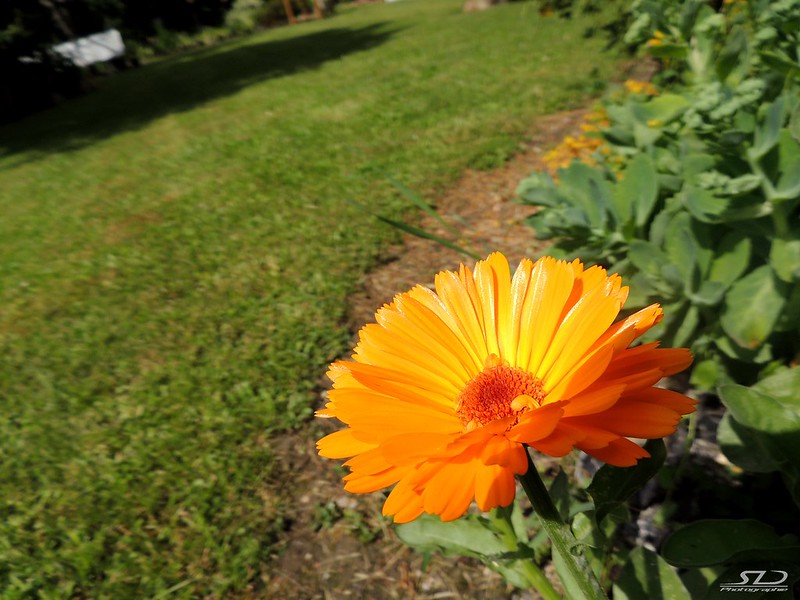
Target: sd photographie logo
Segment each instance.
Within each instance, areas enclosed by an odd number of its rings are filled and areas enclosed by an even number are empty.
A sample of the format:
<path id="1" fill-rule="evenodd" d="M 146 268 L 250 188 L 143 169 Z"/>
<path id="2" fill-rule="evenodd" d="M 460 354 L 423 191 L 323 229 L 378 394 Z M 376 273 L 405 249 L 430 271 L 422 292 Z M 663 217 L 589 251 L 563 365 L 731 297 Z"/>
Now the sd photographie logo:
<path id="1" fill-rule="evenodd" d="M 788 578 L 788 572 L 780 570 L 745 570 L 740 572 L 741 580 L 737 582 L 725 583 L 720 583 L 720 591 L 733 592 L 784 592 L 788 590 L 788 585 L 783 584 Z"/>

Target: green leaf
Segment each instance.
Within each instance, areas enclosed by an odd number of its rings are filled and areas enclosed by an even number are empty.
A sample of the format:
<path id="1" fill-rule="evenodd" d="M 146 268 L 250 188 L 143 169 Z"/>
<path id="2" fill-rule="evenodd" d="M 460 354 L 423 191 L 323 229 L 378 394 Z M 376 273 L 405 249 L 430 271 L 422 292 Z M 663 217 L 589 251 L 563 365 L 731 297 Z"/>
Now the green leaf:
<path id="1" fill-rule="evenodd" d="M 645 448 L 652 456 L 641 460 L 634 466 L 625 468 L 605 465 L 598 470 L 587 490 L 594 502 L 596 518 L 598 523 L 602 522 L 603 518 L 619 505 L 623 503 L 657 473 L 666 458 L 666 450 L 662 439 L 653 439 L 648 441 Z"/>
<path id="2" fill-rule="evenodd" d="M 721 221 L 721 217 L 729 207 L 729 203 L 726 199 L 716 197 L 713 192 L 709 190 L 687 185 L 680 194 L 681 200 L 692 215 L 699 220 L 708 223 L 717 223 Z"/>
<path id="3" fill-rule="evenodd" d="M 570 506 L 571 502 L 570 498 L 568 478 L 561 468 L 549 488 L 550 495 L 560 514 L 562 519 L 566 521 L 570 515 Z"/>
<path id="4" fill-rule="evenodd" d="M 664 267 L 669 266 L 669 259 L 657 246 L 649 242 L 637 239 L 632 241 L 629 246 L 628 257 L 630 261 L 656 290 L 661 290 L 663 294 L 672 287 L 682 287 L 680 279 L 670 278 Z"/>
<path id="5" fill-rule="evenodd" d="M 730 562 L 744 562 L 756 560 L 791 560 L 798 555 L 800 548 L 795 539 L 779 537 L 769 525 L 753 519 L 736 520 L 730 519 L 711 519 L 696 521 L 683 527 L 672 534 L 664 543 L 661 553 L 663 558 L 674 567 L 705 567 Z"/>
<path id="6" fill-rule="evenodd" d="M 516 194 L 520 203 L 538 206 L 545 206 L 556 207 L 561 203 L 557 200 L 557 189 L 550 175 L 546 173 L 534 173 L 521 181 L 516 190 Z"/>
<path id="7" fill-rule="evenodd" d="M 706 274 L 713 254 L 710 248 L 705 248 L 701 240 L 706 241 L 708 232 L 704 231 L 705 225 L 692 219 L 690 214 L 682 212 L 676 215 L 668 225 L 664 242 L 664 247 L 671 264 L 680 272 L 687 291 L 695 291 L 699 285 L 702 276 Z"/>
<path id="8" fill-rule="evenodd" d="M 782 129 L 779 136 L 778 150 L 779 154 L 777 167 L 778 171 L 777 177 L 772 176 L 778 180 L 773 189 L 769 194 L 769 199 L 774 202 L 780 202 L 797 199 L 800 195 L 800 144 L 792 135 L 790 129 Z"/>
<path id="9" fill-rule="evenodd" d="M 796 142 L 800 143 L 800 102 L 794 108 L 790 117 L 788 129 L 791 135 Z"/>
<path id="10" fill-rule="evenodd" d="M 656 171 L 651 159 L 647 155 L 641 154 L 631 160 L 625 173 L 625 177 L 620 184 L 628 198 L 634 197 L 632 203 L 636 226 L 641 228 L 647 223 L 658 198 L 658 181 Z"/>
<path id="11" fill-rule="evenodd" d="M 633 126 L 633 133 L 636 146 L 642 149 L 647 148 L 654 144 L 663 135 L 663 129 L 659 127 L 655 128 L 648 125 L 636 122 Z"/>
<path id="12" fill-rule="evenodd" d="M 770 446 L 757 432 L 737 422 L 727 411 L 721 420 L 717 432 L 717 440 L 724 455 L 734 464 L 750 472 L 771 472 L 779 470 L 781 466 L 781 461 L 773 458 Z"/>
<path id="13" fill-rule="evenodd" d="M 754 431 L 760 438 L 760 445 L 773 460 L 792 466 L 800 464 L 800 387 L 796 374 L 792 372 L 798 370 L 793 368 L 790 372 L 793 379 L 786 375 L 778 381 L 787 381 L 788 389 L 781 391 L 779 397 L 760 390 L 755 386 L 750 388 L 732 384 L 721 386 L 719 390 L 720 397 L 734 419 L 742 425 Z"/>
<path id="14" fill-rule="evenodd" d="M 620 573 L 614 585 L 613 596 L 615 600 L 690 600 L 690 596 L 677 573 L 671 566 L 654 552 L 639 546 L 631 552 L 627 562 Z"/>
<path id="15" fill-rule="evenodd" d="M 737 344 L 746 349 L 756 349 L 769 337 L 785 305 L 788 292 L 787 285 L 776 278 L 772 269 L 767 265 L 763 265 L 733 284 L 727 294 L 720 321 L 723 329 Z"/>
<path id="16" fill-rule="evenodd" d="M 783 123 L 784 103 L 784 99 L 781 95 L 773 103 L 769 105 L 764 121 L 756 128 L 754 142 L 748 153 L 751 158 L 756 159 L 760 158 L 772 149 L 777 143 L 781 127 Z"/>
<path id="17" fill-rule="evenodd" d="M 800 396 L 796 395 L 797 389 L 793 388 L 794 394 L 779 399 L 772 395 L 761 391 L 755 386 L 750 388 L 734 384 L 730 384 L 721 387 L 719 391 L 721 398 L 733 415 L 740 423 L 763 432 L 791 434 L 800 433 Z M 800 446 L 796 451 L 800 454 Z"/>
<path id="18" fill-rule="evenodd" d="M 680 61 L 686 58 L 688 51 L 687 47 L 670 42 L 665 42 L 656 46 L 648 46 L 647 50 L 650 55 L 656 58 L 665 59 L 676 59 Z"/>
<path id="19" fill-rule="evenodd" d="M 721 302 L 728 287 L 724 283 L 716 281 L 706 280 L 701 282 L 699 289 L 695 293 L 690 292 L 686 294 L 693 304 L 700 306 L 709 307 L 715 306 Z"/>
<path id="20" fill-rule="evenodd" d="M 461 233 L 441 217 L 437 211 L 420 196 L 398 180 L 386 174 L 387 179 L 401 194 L 418 208 L 433 218 L 456 238 L 460 238 Z"/>
<path id="21" fill-rule="evenodd" d="M 753 389 L 765 394 L 769 395 L 782 402 L 792 402 L 792 400 L 800 398 L 800 367 L 793 368 L 784 370 L 762 380 L 753 386 Z"/>
<path id="22" fill-rule="evenodd" d="M 705 595 L 710 585 L 726 570 L 721 566 L 707 567 L 699 569 L 684 570 L 680 575 L 683 583 L 692 598 L 708 600 Z"/>
<path id="23" fill-rule="evenodd" d="M 768 362 L 773 359 L 773 351 L 770 343 L 764 343 L 756 349 L 747 349 L 737 344 L 728 337 L 723 335 L 713 339 L 714 344 L 727 356 L 736 360 L 756 364 L 763 364 Z"/>
<path id="24" fill-rule="evenodd" d="M 462 247 L 457 244 L 446 239 L 409 224 L 378 215 L 376 217 L 381 221 L 417 237 L 434 241 L 443 246 L 447 247 L 478 261 L 481 257 L 475 253 Z"/>
<path id="25" fill-rule="evenodd" d="M 797 77 L 800 73 L 800 64 L 792 60 L 787 56 L 777 52 L 764 51 L 760 53 L 762 60 L 772 69 L 788 77 Z"/>
<path id="26" fill-rule="evenodd" d="M 656 97 L 645 103 L 633 103 L 632 107 L 634 115 L 640 122 L 645 124 L 649 121 L 655 120 L 665 124 L 680 116 L 690 105 L 689 101 L 684 95 L 667 93 Z"/>
<path id="27" fill-rule="evenodd" d="M 716 62 L 715 67 L 719 80 L 724 82 L 731 74 L 735 75 L 734 79 L 739 79 L 746 74 L 749 64 L 748 55 L 748 42 L 746 32 L 740 27 L 736 27 L 731 31 L 727 37 L 725 45 L 720 52 Z"/>
<path id="28" fill-rule="evenodd" d="M 704 391 L 710 391 L 715 389 L 721 379 L 724 375 L 724 370 L 719 360 L 709 359 L 695 364 L 691 374 L 690 385 Z"/>
<path id="29" fill-rule="evenodd" d="M 405 543 L 422 551 L 438 551 L 443 553 L 477 557 L 501 556 L 509 550 L 496 533 L 491 530 L 488 519 L 472 516 L 444 523 L 436 516 L 425 514 L 413 521 L 394 527 L 398 537 Z"/>
<path id="30" fill-rule="evenodd" d="M 775 238 L 772 242 L 769 258 L 770 265 L 778 277 L 782 280 L 790 283 L 800 279 L 800 239 L 787 240 Z"/>
<path id="31" fill-rule="evenodd" d="M 684 318 L 677 329 L 672 340 L 672 346 L 682 347 L 691 345 L 692 336 L 699 324 L 699 310 L 697 306 L 691 305 Z"/>
<path id="32" fill-rule="evenodd" d="M 752 243 L 749 236 L 743 232 L 731 231 L 724 235 L 715 249 L 715 257 L 711 264 L 709 272 L 709 280 L 723 283 L 727 288 L 742 276 L 749 264 L 752 251 Z"/>

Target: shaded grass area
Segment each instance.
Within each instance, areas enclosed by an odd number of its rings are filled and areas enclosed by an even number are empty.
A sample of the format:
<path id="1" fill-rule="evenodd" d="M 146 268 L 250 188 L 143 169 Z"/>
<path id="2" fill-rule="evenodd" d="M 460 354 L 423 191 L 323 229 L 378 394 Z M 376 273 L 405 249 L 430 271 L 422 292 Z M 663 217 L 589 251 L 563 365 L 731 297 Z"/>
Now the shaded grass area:
<path id="1" fill-rule="evenodd" d="M 541 19 L 532 5 L 517 2 L 480 14 L 461 14 L 461 0 L 410 1 L 345 10 L 331 20 L 286 28 L 166 60 L 107 79 L 94 93 L 0 130 L 0 406 L 0 586 L 8 597 L 188 597 L 257 594 L 269 576 L 265 566 L 284 514 L 272 475 L 271 438 L 309 416 L 314 390 L 326 363 L 346 349 L 346 299 L 394 232 L 379 227 L 347 202 L 351 198 L 398 217 L 403 203 L 383 175 L 387 173 L 429 196 L 467 167 L 492 167 L 512 154 L 535 115 L 576 106 L 613 73 L 615 58 L 601 53 L 602 41 L 580 37 L 588 22 Z"/>

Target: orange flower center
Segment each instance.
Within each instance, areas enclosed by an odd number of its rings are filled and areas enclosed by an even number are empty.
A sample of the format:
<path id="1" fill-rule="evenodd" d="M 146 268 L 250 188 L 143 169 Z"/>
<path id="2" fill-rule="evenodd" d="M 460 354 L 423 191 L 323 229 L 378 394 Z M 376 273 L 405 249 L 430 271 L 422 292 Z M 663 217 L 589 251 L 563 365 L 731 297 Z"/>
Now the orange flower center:
<path id="1" fill-rule="evenodd" d="M 492 362 L 496 362 L 496 357 L 489 357 L 495 359 L 488 361 L 484 370 L 467 383 L 456 399 L 456 413 L 468 431 L 506 417 L 517 416 L 526 410 L 539 406 L 546 395 L 541 382 L 523 369 L 502 364 L 490 366 Z"/>

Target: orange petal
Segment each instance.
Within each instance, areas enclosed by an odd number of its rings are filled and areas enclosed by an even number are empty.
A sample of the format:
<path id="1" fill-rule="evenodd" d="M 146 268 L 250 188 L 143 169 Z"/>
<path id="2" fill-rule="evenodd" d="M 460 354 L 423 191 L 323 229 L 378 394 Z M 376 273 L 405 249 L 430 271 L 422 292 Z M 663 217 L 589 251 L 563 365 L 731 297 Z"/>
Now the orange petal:
<path id="1" fill-rule="evenodd" d="M 483 317 L 480 304 L 476 304 L 477 296 L 477 290 L 472 297 L 470 293 L 470 287 L 474 288 L 474 281 L 471 276 L 462 278 L 458 274 L 447 271 L 438 274 L 435 279 L 436 292 L 450 314 L 457 320 L 461 334 L 468 342 L 474 355 L 480 357 L 488 354 L 483 334 Z M 468 273 L 468 269 L 463 269 Z"/>
<path id="2" fill-rule="evenodd" d="M 552 390 L 547 396 L 545 402 L 549 403 L 561 400 L 568 400 L 592 385 L 602 376 L 612 359 L 613 347 L 605 346 L 587 355 L 569 370 L 560 381 L 545 380 L 544 385 L 545 389 Z"/>
<path id="3" fill-rule="evenodd" d="M 645 402 L 667 407 L 683 415 L 693 413 L 696 408 L 696 400 L 690 397 L 671 390 L 660 388 L 652 388 L 623 394 L 625 399 L 629 398 L 638 402 Z"/>
<path id="4" fill-rule="evenodd" d="M 475 499 L 481 511 L 488 511 L 499 506 L 508 506 L 513 500 L 515 496 L 516 486 L 514 475 L 510 470 L 496 465 L 480 466 L 476 471 L 475 492 Z"/>
<path id="5" fill-rule="evenodd" d="M 517 366 L 521 334 L 521 325 L 523 318 L 524 303 L 531 281 L 531 275 L 533 268 L 533 263 L 528 259 L 522 259 L 517 268 L 512 279 L 510 295 L 510 315 L 508 339 L 504 340 L 502 350 L 511 366 Z M 526 337 L 523 332 L 522 337 Z"/>
<path id="6" fill-rule="evenodd" d="M 567 315 L 559 327 L 547 352 L 535 375 L 543 380 L 558 381 L 578 362 L 614 320 L 620 309 L 619 301 L 614 295 L 616 290 L 610 281 L 606 286 L 596 288 L 582 298 Z"/>
<path id="7" fill-rule="evenodd" d="M 575 420 L 596 427 L 617 433 L 623 436 L 641 438 L 657 438 L 671 435 L 680 419 L 681 415 L 668 407 L 652 403 L 620 400 L 616 405 L 604 412 L 586 416 Z"/>
<path id="8" fill-rule="evenodd" d="M 473 498 L 475 489 L 476 461 L 474 457 L 461 462 L 449 461 L 441 463 L 438 470 L 425 485 L 422 495 L 424 511 L 429 513 L 439 515 L 444 522 L 456 519 L 463 515 Z"/>
<path id="9" fill-rule="evenodd" d="M 378 366 L 358 363 L 347 363 L 354 379 L 363 386 L 386 395 L 402 397 L 403 389 L 419 390 L 417 394 L 440 403 L 451 408 L 459 390 L 441 378 L 434 376 L 429 377 L 425 375 L 420 376 Z"/>
<path id="10" fill-rule="evenodd" d="M 603 345 L 610 344 L 617 350 L 621 350 L 628 347 L 633 341 L 659 322 L 663 317 L 663 312 L 661 308 L 658 304 L 653 304 L 631 315 L 619 322 L 611 326 L 595 343 L 595 348 Z"/>
<path id="11" fill-rule="evenodd" d="M 391 366 L 394 370 L 434 373 L 458 388 L 471 378 L 475 370 L 474 366 L 470 369 L 461 361 L 456 341 L 446 350 L 441 347 L 435 339 L 428 335 L 432 327 L 420 328 L 411 326 L 405 316 L 395 313 L 396 320 L 392 328 L 370 323 L 359 332 L 360 341 L 355 350 L 353 357 L 357 362 L 369 364 Z"/>
<path id="12" fill-rule="evenodd" d="M 523 474 L 527 469 L 527 459 L 524 446 L 519 443 L 511 441 L 504 436 L 497 435 L 490 438 L 483 449 L 480 456 L 481 462 L 485 465 L 497 465 L 506 469 L 515 474 Z"/>
<path id="13" fill-rule="evenodd" d="M 500 339 L 505 336 L 502 331 L 509 316 L 510 274 L 508 263 L 502 254 L 495 252 L 484 261 L 478 261 L 475 266 L 474 277 L 476 285 L 484 319 L 484 326 L 483 330 L 487 351 L 491 354 L 496 354 L 505 358 L 501 350 Z"/>
<path id="14" fill-rule="evenodd" d="M 424 512 L 421 495 L 410 485 L 407 480 L 403 479 L 394 488 L 385 501 L 382 512 L 386 516 L 393 516 L 394 523 L 403 523 L 411 521 L 418 517 Z"/>
<path id="15" fill-rule="evenodd" d="M 373 449 L 354 456 L 344 463 L 345 466 L 351 469 L 351 474 L 355 472 L 359 475 L 371 475 L 382 472 L 394 466 L 386 460 L 380 448 Z"/>
<path id="16" fill-rule="evenodd" d="M 622 385 L 612 385 L 607 387 L 597 388 L 593 388 L 591 391 L 580 394 L 572 398 L 564 404 L 564 417 L 572 417 L 600 412 L 606 410 L 612 406 L 617 402 L 626 386 Z"/>
<path id="17" fill-rule="evenodd" d="M 648 452 L 631 441 L 624 438 L 619 438 L 603 448 L 595 449 L 591 448 L 581 449 L 588 454 L 602 461 L 614 466 L 623 467 L 633 466 L 640 459 L 650 456 Z"/>
<path id="18" fill-rule="evenodd" d="M 520 346 L 517 353 L 517 365 L 534 374 L 538 372 L 540 364 L 547 352 L 560 321 L 561 312 L 572 290 L 574 281 L 574 269 L 566 263 L 544 256 L 534 264 L 531 274 L 531 281 L 527 290 L 522 312 L 522 320 L 520 324 Z"/>
<path id="19" fill-rule="evenodd" d="M 390 464 L 400 466 L 419 463 L 426 458 L 439 456 L 443 454 L 448 446 L 454 439 L 454 435 L 431 433 L 409 433 L 407 434 L 397 435 L 381 443 L 379 449 L 386 461 Z"/>
<path id="20" fill-rule="evenodd" d="M 575 429 L 569 428 L 564 430 L 558 429 L 554 430 L 548 437 L 528 444 L 537 450 L 547 455 L 557 457 L 564 456 L 570 452 L 577 442 L 576 435 L 578 435 Z"/>
<path id="21" fill-rule="evenodd" d="M 321 456 L 328 458 L 341 458 L 350 457 L 373 449 L 377 446 L 373 443 L 364 442 L 356 437 L 351 429 L 346 429 L 329 434 L 317 442 L 317 447 Z"/>
<path id="22" fill-rule="evenodd" d="M 651 343 L 627 349 L 618 354 L 610 366 L 607 374 L 608 378 L 615 378 L 636 371 L 644 371 L 652 369 L 658 369 L 664 377 L 682 371 L 690 366 L 693 359 L 691 351 L 685 348 L 663 349 L 657 348 L 658 343 Z"/>
<path id="23" fill-rule="evenodd" d="M 618 434 L 565 419 L 559 423 L 559 430 L 562 432 L 572 436 L 575 440 L 580 440 L 579 448 L 598 448 L 605 447 L 614 440 L 620 438 Z"/>
<path id="24" fill-rule="evenodd" d="M 520 443 L 532 444 L 532 443 L 545 438 L 551 434 L 555 428 L 564 412 L 563 407 L 563 403 L 552 403 L 544 406 L 538 409 L 525 412 L 520 418 L 518 424 L 511 428 L 507 435 L 508 439 Z"/>
<path id="25" fill-rule="evenodd" d="M 353 493 L 369 493 L 386 488 L 396 483 L 404 475 L 404 470 L 394 468 L 390 468 L 378 473 L 361 475 L 356 473 L 352 473 L 344 478 L 345 482 L 344 490 Z"/>
<path id="26" fill-rule="evenodd" d="M 354 395 L 348 398 L 343 397 L 337 405 L 337 417 L 355 429 L 368 433 L 371 439 L 379 440 L 403 433 L 430 433 L 449 434 L 460 433 L 464 428 L 454 413 L 448 414 L 425 407 L 422 407 L 393 398 L 384 398 L 379 402 L 370 404 L 356 400 Z"/>

